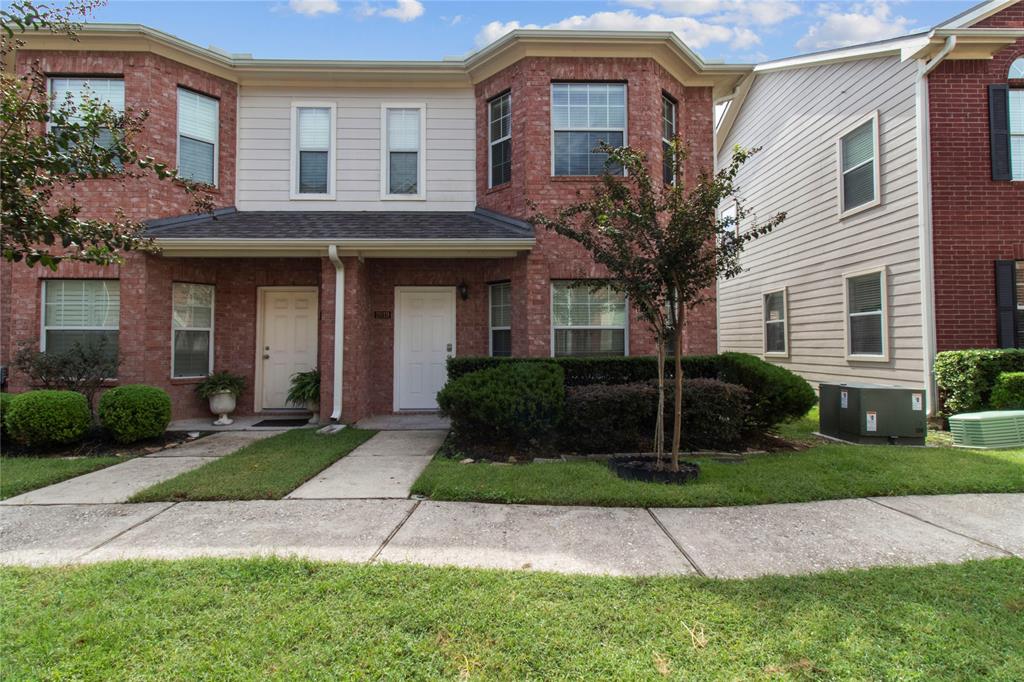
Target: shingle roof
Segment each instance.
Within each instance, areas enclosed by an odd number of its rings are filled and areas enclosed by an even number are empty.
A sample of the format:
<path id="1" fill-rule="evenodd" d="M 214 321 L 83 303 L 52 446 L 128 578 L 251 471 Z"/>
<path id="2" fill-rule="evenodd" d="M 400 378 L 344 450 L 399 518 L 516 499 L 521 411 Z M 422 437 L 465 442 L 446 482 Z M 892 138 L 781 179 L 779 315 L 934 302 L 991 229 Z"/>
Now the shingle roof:
<path id="1" fill-rule="evenodd" d="M 193 215 L 148 222 L 146 236 L 162 239 L 278 239 L 290 241 L 313 240 L 379 239 L 400 241 L 414 239 L 472 240 L 489 239 L 533 239 L 533 227 L 528 223 L 480 209 L 470 212 L 399 211 L 387 212 L 262 211 L 240 212 L 230 209 L 222 209 L 211 215 Z"/>

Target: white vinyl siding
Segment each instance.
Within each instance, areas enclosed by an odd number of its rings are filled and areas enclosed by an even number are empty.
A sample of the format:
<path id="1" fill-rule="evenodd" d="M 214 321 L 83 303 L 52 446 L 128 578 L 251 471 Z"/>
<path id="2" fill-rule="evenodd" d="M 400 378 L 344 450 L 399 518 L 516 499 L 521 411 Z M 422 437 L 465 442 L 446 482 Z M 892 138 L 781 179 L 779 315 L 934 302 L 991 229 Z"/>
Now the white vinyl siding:
<path id="1" fill-rule="evenodd" d="M 110 353 L 116 355 L 118 351 L 120 301 L 119 280 L 70 280 L 44 279 L 42 296 L 43 302 L 40 348 L 43 352 L 60 353 L 68 351 L 77 343 L 86 346 L 103 342 Z"/>
<path id="2" fill-rule="evenodd" d="M 511 94 L 507 92 L 499 95 L 488 102 L 488 133 L 489 137 L 488 162 L 488 186 L 493 187 L 511 181 Z"/>
<path id="3" fill-rule="evenodd" d="M 1016 88 L 1008 90 L 1008 102 L 1011 166 L 1011 180 L 1024 180 L 1024 89 Z"/>
<path id="4" fill-rule="evenodd" d="M 178 167 L 180 177 L 200 183 L 217 186 L 219 118 L 219 103 L 217 99 L 178 87 Z"/>
<path id="5" fill-rule="evenodd" d="M 382 125 L 385 137 L 382 153 L 382 166 L 386 169 L 382 179 L 382 199 L 420 199 L 424 197 L 423 158 L 423 149 L 422 142 L 424 134 L 425 118 L 423 105 L 385 105 L 382 109 Z"/>
<path id="6" fill-rule="evenodd" d="M 202 377 L 211 374 L 213 363 L 214 287 L 210 285 L 183 283 L 174 282 L 172 286 L 172 378 Z"/>
<path id="7" fill-rule="evenodd" d="M 292 120 L 291 199 L 331 200 L 335 197 L 336 178 L 335 173 L 335 105 L 329 102 L 295 102 L 292 107 Z"/>
<path id="8" fill-rule="evenodd" d="M 628 354 L 627 329 L 627 304 L 623 294 L 608 287 L 593 289 L 586 285 L 574 286 L 572 282 L 552 282 L 551 318 L 552 322 L 552 355 L 557 356 L 596 356 Z"/>
<path id="9" fill-rule="evenodd" d="M 330 101 L 336 105 L 336 195 L 334 200 L 309 201 L 300 208 L 309 211 L 371 211 L 390 210 L 413 211 L 473 211 L 476 205 L 476 136 L 475 101 L 472 87 L 435 89 L 413 88 L 398 90 L 380 87 L 323 89 L 243 86 L 239 88 L 237 179 L 237 208 L 241 211 L 283 211 L 296 208 L 289 200 L 289 142 L 290 108 L 293 101 Z M 423 145 L 425 156 L 425 200 L 397 202 L 381 200 L 382 143 L 381 104 L 408 100 L 425 103 L 426 124 Z"/>
<path id="10" fill-rule="evenodd" d="M 769 234 L 747 244 L 741 259 L 742 271 L 736 278 L 720 281 L 717 287 L 719 350 L 758 354 L 762 353 L 763 292 L 787 288 L 788 358 L 767 358 L 802 375 L 816 387 L 819 382 L 857 381 L 921 387 L 924 373 L 916 152 L 915 102 L 916 64 L 889 57 L 814 66 L 758 74 L 719 153 L 720 168 L 729 162 L 733 145 L 763 148 L 740 169 L 736 182 L 747 210 L 762 219 L 782 210 L 788 214 L 784 223 Z M 889 359 L 859 362 L 846 359 L 843 274 L 860 272 L 881 265 L 887 266 Z M 877 111 L 881 120 L 879 146 L 883 207 L 839 219 L 836 139 Z"/>
<path id="11" fill-rule="evenodd" d="M 874 360 L 887 358 L 886 303 L 886 279 L 884 269 L 845 276 L 846 345 L 848 358 L 852 360 L 864 359 Z"/>
<path id="12" fill-rule="evenodd" d="M 626 137 L 627 116 L 626 105 L 626 85 L 621 83 L 552 83 L 551 88 L 552 176 L 595 176 L 604 173 L 607 154 L 594 150 L 603 142 L 613 147 L 620 147 L 627 144 Z M 610 168 L 611 172 L 621 173 L 621 169 Z"/>
<path id="13" fill-rule="evenodd" d="M 489 355 L 497 357 L 506 357 L 511 356 L 511 283 L 506 282 L 491 284 L 489 288 Z"/>
<path id="14" fill-rule="evenodd" d="M 786 306 L 786 289 L 776 290 L 763 294 L 763 333 L 764 337 L 763 352 L 765 356 L 788 356 L 788 322 Z"/>
<path id="15" fill-rule="evenodd" d="M 878 118 L 877 113 L 872 113 L 865 121 L 858 123 L 854 129 L 841 136 L 838 143 L 840 196 L 840 211 L 843 216 L 851 215 L 855 211 L 863 210 L 879 204 L 880 173 L 877 148 Z"/>

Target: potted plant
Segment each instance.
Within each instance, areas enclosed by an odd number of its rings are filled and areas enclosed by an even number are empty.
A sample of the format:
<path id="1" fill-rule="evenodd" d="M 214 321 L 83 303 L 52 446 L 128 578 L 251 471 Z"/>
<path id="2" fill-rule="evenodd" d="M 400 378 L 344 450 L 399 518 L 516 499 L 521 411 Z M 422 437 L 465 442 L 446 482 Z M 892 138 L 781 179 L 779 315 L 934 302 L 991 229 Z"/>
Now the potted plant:
<path id="1" fill-rule="evenodd" d="M 320 372 L 317 368 L 304 372 L 299 372 L 291 376 L 291 384 L 287 399 L 290 404 L 302 406 L 313 413 L 309 421 L 310 424 L 319 424 Z"/>
<path id="2" fill-rule="evenodd" d="M 235 410 L 237 398 L 245 388 L 245 378 L 226 371 L 210 374 L 206 379 L 196 386 L 196 392 L 199 397 L 209 400 L 210 412 L 220 416 L 213 424 L 217 425 L 230 425 L 234 421 L 227 416 Z"/>

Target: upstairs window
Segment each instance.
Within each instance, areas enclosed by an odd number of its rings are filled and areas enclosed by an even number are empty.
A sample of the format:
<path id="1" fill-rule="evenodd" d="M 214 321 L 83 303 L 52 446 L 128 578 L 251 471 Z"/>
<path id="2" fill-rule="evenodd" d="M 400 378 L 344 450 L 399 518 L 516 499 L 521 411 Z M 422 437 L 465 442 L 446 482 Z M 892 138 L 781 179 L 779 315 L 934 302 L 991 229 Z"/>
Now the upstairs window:
<path id="1" fill-rule="evenodd" d="M 555 83 L 551 86 L 553 151 L 552 170 L 553 176 L 596 176 L 604 173 L 607 154 L 596 150 L 602 141 L 613 147 L 625 146 L 626 140 L 626 85 L 619 83 Z M 622 174 L 621 167 L 609 167 L 611 173 Z"/>
<path id="2" fill-rule="evenodd" d="M 125 110 L 125 101 L 124 80 L 120 78 L 72 78 L 54 77 L 49 79 L 49 88 L 52 99 L 51 110 L 56 111 L 67 105 L 73 106 L 76 111 L 69 117 L 71 122 L 78 123 L 82 121 L 80 114 L 83 103 L 87 100 L 102 105 L 109 105 L 114 112 L 123 114 Z M 112 130 L 103 129 L 95 143 L 100 147 L 107 148 L 113 143 Z M 50 125 L 49 130 L 60 130 L 57 126 Z"/>
<path id="3" fill-rule="evenodd" d="M 334 169 L 335 125 L 335 104 L 302 103 L 293 106 L 293 148 L 292 199 L 332 199 L 335 194 Z"/>
<path id="4" fill-rule="evenodd" d="M 383 190 L 384 198 L 399 199 L 419 199 L 424 197 L 423 175 L 424 165 L 422 143 L 425 118 L 423 106 L 403 106 L 401 107 L 385 107 L 384 163 Z"/>
<path id="5" fill-rule="evenodd" d="M 663 181 L 665 185 L 675 184 L 675 177 L 674 160 L 671 150 L 671 144 L 677 133 L 676 123 L 677 119 L 677 106 L 674 100 L 663 94 L 662 99 L 662 135 L 663 157 Z"/>
<path id="6" fill-rule="evenodd" d="M 490 284 L 489 291 L 490 323 L 490 355 L 496 357 L 511 357 L 511 284 L 507 282 Z"/>
<path id="7" fill-rule="evenodd" d="M 845 277 L 847 326 L 847 358 L 852 359 L 883 360 L 887 359 L 886 319 L 886 293 L 885 270 L 880 270 Z"/>
<path id="8" fill-rule="evenodd" d="M 624 294 L 607 286 L 594 290 L 587 286 L 573 286 L 573 282 L 552 282 L 552 347 L 554 356 L 584 356 L 625 355 L 627 351 L 626 339 L 627 307 Z"/>
<path id="9" fill-rule="evenodd" d="M 86 347 L 102 344 L 105 351 L 116 357 L 118 352 L 120 298 L 118 280 L 53 280 L 43 281 L 43 314 L 41 350 L 52 353 L 61 353 L 70 350 L 76 343 Z"/>
<path id="10" fill-rule="evenodd" d="M 782 289 L 777 291 L 770 292 L 763 295 L 764 345 L 763 351 L 765 356 L 788 356 L 787 290 Z"/>
<path id="11" fill-rule="evenodd" d="M 878 117 L 876 112 L 839 139 L 840 189 L 841 215 L 847 215 L 879 204 L 880 182 L 878 163 Z"/>
<path id="12" fill-rule="evenodd" d="M 180 177 L 200 183 L 216 186 L 219 122 L 219 100 L 182 88 L 178 88 L 178 165 Z"/>
<path id="13" fill-rule="evenodd" d="M 210 374 L 212 369 L 213 353 L 212 335 L 213 331 L 214 287 L 210 285 L 183 283 L 174 282 L 172 286 L 172 378 L 202 377 Z"/>
<path id="14" fill-rule="evenodd" d="M 490 100 L 488 104 L 489 146 L 489 187 L 493 187 L 509 182 L 511 178 L 511 100 L 510 93 L 506 92 Z"/>

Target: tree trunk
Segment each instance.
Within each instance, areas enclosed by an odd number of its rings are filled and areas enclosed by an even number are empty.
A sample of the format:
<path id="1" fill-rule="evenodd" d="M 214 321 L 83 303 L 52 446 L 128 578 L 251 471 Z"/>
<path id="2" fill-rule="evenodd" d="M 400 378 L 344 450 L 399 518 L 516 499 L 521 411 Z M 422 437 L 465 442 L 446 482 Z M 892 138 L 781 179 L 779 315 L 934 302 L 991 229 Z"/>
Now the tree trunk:
<path id="1" fill-rule="evenodd" d="M 666 344 L 664 333 L 660 333 L 657 343 L 658 399 L 655 440 L 656 465 L 659 470 L 664 466 L 664 437 L 665 381 L 664 377 Z"/>
<path id="2" fill-rule="evenodd" d="M 682 352 L 682 335 L 684 315 L 682 305 L 678 303 L 679 307 L 674 334 L 675 347 L 674 368 L 675 372 L 674 381 L 674 422 L 672 446 L 672 471 L 679 472 L 679 454 L 681 441 L 682 421 L 682 399 L 683 373 L 681 360 Z"/>

